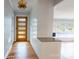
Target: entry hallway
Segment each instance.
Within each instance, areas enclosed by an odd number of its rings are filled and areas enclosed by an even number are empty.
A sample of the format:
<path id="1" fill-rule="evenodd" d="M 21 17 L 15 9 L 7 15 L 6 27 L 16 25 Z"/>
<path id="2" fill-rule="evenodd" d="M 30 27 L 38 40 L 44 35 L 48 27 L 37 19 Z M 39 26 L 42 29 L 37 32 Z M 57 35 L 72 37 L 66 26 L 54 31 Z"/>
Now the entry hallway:
<path id="1" fill-rule="evenodd" d="M 7 59 L 38 59 L 37 56 L 34 51 L 30 43 L 28 42 L 15 42 L 13 45 L 13 46 Z"/>

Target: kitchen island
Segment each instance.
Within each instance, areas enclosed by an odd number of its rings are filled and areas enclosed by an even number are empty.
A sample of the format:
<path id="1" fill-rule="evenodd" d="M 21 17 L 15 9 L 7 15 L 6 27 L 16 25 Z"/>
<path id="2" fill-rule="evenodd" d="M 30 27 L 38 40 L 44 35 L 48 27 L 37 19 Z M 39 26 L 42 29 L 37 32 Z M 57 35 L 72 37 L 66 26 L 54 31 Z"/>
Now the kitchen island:
<path id="1" fill-rule="evenodd" d="M 73 59 L 73 39 L 69 39 L 71 40 L 67 39 L 65 41 L 65 38 L 61 39 L 63 38 L 46 38 L 42 37 L 44 38 L 40 37 L 37 39 L 36 40 L 36 44 L 37 42 L 36 47 L 37 48 L 34 48 L 35 51 L 39 59 Z"/>

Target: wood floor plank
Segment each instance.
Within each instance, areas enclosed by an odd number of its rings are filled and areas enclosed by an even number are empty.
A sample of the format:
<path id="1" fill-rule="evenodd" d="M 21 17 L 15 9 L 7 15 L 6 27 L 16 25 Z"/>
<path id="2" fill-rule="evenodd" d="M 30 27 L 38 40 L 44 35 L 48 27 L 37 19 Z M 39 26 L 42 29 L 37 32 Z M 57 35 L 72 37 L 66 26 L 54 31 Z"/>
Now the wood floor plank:
<path id="1" fill-rule="evenodd" d="M 18 42 L 14 43 L 10 53 L 9 54 L 7 58 L 8 59 L 38 59 L 38 58 L 31 45 L 29 42 Z"/>

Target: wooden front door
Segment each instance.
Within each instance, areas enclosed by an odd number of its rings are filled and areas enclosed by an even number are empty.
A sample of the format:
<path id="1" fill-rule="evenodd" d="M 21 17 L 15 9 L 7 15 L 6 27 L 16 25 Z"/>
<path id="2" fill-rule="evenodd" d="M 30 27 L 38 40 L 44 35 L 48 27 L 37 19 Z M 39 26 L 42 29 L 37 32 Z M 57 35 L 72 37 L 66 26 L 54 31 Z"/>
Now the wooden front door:
<path id="1" fill-rule="evenodd" d="M 27 17 L 23 17 L 17 16 L 16 19 L 16 41 L 27 41 Z"/>

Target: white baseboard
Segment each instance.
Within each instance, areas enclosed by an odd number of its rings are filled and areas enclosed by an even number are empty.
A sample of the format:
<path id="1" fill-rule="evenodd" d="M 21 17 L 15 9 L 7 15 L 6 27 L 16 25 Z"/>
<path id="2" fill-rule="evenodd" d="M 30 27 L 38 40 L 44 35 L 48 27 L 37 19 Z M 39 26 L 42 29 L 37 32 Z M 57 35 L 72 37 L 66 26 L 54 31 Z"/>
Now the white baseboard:
<path id="1" fill-rule="evenodd" d="M 8 50 L 5 56 L 3 57 L 6 59 L 8 56 L 11 50 L 13 43 L 12 44 Z"/>

